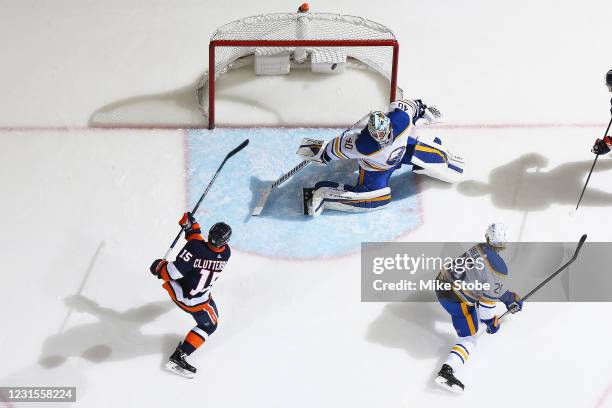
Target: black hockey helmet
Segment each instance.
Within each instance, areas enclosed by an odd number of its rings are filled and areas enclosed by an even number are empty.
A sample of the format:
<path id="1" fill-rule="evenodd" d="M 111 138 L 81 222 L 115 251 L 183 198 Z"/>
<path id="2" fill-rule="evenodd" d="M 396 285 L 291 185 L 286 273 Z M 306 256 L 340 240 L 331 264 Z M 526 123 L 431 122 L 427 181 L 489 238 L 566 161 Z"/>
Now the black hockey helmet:
<path id="1" fill-rule="evenodd" d="M 208 238 L 208 242 L 212 245 L 216 247 L 221 247 L 225 245 L 229 240 L 231 236 L 232 232 L 231 227 L 225 223 L 221 222 L 218 222 L 211 227 L 209 231 Z"/>
<path id="2" fill-rule="evenodd" d="M 605 82 L 606 80 L 606 84 L 610 92 L 612 92 L 612 69 L 607 72 Z"/>

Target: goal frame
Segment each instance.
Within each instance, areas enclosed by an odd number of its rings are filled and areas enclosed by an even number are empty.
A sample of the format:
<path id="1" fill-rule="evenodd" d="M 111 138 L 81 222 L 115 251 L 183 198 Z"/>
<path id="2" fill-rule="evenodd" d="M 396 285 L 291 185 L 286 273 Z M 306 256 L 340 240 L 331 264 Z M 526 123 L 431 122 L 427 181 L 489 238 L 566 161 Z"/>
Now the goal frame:
<path id="1" fill-rule="evenodd" d="M 225 39 L 221 40 L 211 40 L 209 44 L 208 94 L 208 129 L 215 129 L 215 75 L 215 52 L 218 47 L 392 47 L 393 52 L 392 54 L 389 101 L 393 102 L 396 98 L 399 49 L 399 44 L 396 39 L 350 40 L 258 40 L 234 40 Z"/>

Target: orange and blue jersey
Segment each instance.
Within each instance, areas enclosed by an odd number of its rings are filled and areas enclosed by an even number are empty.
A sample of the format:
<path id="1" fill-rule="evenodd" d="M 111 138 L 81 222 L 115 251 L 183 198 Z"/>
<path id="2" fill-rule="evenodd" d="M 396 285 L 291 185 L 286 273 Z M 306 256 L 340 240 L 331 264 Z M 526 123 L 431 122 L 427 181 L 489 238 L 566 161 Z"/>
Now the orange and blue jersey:
<path id="1" fill-rule="evenodd" d="M 193 313 L 210 309 L 208 303 L 211 297 L 211 289 L 225 267 L 231 255 L 231 251 L 229 245 L 217 248 L 207 243 L 198 233 L 189 237 L 188 241 L 178 254 L 175 261 L 167 263 L 162 269 L 159 277 L 165 281 L 163 285 L 174 302 L 183 310 Z"/>

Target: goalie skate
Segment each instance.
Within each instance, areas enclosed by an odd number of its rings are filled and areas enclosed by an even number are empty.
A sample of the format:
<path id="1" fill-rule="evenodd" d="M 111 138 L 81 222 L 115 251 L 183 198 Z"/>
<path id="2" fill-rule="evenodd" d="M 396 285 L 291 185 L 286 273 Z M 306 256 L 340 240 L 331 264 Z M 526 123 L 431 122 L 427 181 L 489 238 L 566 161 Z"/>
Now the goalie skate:
<path id="1" fill-rule="evenodd" d="M 443 365 L 434 381 L 443 388 L 455 393 L 462 393 L 464 390 L 464 386 L 454 375 L 453 370 L 448 364 L 443 364 Z"/>
<path id="2" fill-rule="evenodd" d="M 306 215 L 311 215 L 313 211 L 312 206 L 312 200 L 313 196 L 314 188 L 303 188 L 302 192 L 303 210 L 303 214 Z"/>

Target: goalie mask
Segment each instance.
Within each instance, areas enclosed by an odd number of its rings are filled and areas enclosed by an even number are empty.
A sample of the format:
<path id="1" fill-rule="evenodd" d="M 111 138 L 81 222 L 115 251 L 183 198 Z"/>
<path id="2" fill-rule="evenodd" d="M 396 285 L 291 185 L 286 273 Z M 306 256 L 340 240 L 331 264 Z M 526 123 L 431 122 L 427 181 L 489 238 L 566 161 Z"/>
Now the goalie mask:
<path id="1" fill-rule="evenodd" d="M 368 130 L 371 136 L 382 146 L 389 144 L 392 138 L 392 131 L 390 119 L 381 111 L 374 111 L 370 116 L 368 123 Z"/>

